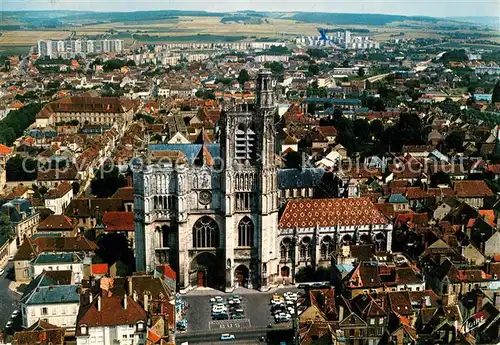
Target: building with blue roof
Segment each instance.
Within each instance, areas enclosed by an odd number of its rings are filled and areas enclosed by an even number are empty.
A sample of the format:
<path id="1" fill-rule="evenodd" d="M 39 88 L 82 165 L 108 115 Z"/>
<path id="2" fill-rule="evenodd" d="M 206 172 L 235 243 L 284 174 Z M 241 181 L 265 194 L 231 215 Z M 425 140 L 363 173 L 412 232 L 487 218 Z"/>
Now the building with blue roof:
<path id="1" fill-rule="evenodd" d="M 394 205 L 394 211 L 404 211 L 409 210 L 409 202 L 407 198 L 401 194 L 391 194 L 388 201 L 389 203 Z"/>
<path id="2" fill-rule="evenodd" d="M 31 205 L 30 201 L 25 199 L 13 199 L 0 206 L 0 211 L 7 215 L 10 219 L 14 227 L 14 233 L 16 241 L 16 245 L 20 246 L 25 237 L 31 237 L 35 233 L 39 223 L 40 215 Z"/>
<path id="3" fill-rule="evenodd" d="M 45 285 L 47 281 L 44 279 L 39 279 L 36 286 L 30 285 L 31 289 L 26 291 L 20 301 L 22 320 L 23 327 L 28 328 L 40 319 L 45 319 L 48 323 L 70 330 L 74 330 L 76 326 L 76 321 L 80 304 L 80 295 L 78 289 L 78 285 Z"/>
<path id="4" fill-rule="evenodd" d="M 32 260 L 30 264 L 31 268 L 32 277 L 36 277 L 44 271 L 72 271 L 74 275 L 76 284 L 80 282 L 84 275 L 84 258 L 81 254 L 72 252 L 50 253 L 39 253 L 37 257 Z"/>

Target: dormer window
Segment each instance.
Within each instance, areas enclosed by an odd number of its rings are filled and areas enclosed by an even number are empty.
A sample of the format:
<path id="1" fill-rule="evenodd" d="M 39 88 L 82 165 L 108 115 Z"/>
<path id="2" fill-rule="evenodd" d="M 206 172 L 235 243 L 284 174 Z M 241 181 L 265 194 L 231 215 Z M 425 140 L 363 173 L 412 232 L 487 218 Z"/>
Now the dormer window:
<path id="1" fill-rule="evenodd" d="M 87 335 L 87 326 L 85 325 L 81 325 L 80 328 L 80 333 L 83 335 Z"/>
<path id="2" fill-rule="evenodd" d="M 144 331 L 144 323 L 143 321 L 139 321 L 137 324 L 137 332 L 141 332 Z"/>

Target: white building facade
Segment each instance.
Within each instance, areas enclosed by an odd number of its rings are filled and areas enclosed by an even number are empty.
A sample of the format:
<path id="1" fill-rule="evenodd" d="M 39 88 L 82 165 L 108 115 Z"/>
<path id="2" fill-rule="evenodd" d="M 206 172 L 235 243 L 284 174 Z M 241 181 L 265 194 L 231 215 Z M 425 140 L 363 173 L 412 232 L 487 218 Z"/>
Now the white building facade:
<path id="1" fill-rule="evenodd" d="M 50 324 L 64 328 L 68 330 L 74 330 L 76 326 L 76 321 L 80 303 L 80 298 L 77 285 L 56 285 L 54 286 L 41 286 L 37 287 L 30 292 L 24 295 L 20 301 L 22 318 L 22 324 L 24 328 L 28 328 L 40 319 L 44 320 Z"/>

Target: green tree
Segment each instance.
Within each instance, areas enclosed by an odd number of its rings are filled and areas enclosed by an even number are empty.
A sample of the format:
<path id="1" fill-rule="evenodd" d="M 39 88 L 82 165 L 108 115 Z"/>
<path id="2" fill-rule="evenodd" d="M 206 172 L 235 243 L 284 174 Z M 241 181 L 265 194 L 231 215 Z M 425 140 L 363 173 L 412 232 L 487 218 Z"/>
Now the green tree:
<path id="1" fill-rule="evenodd" d="M 445 145 L 449 150 L 462 151 L 463 149 L 463 142 L 465 138 L 465 134 L 463 132 L 455 131 L 454 131 L 450 133 L 450 134 L 446 136 L 445 141 Z"/>
<path id="2" fill-rule="evenodd" d="M 498 81 L 497 81 L 494 87 L 492 95 L 492 103 L 499 103 L 500 101 L 500 80 Z"/>
<path id="3" fill-rule="evenodd" d="M 7 161 L 6 166 L 6 173 L 7 181 L 32 181 L 36 179 L 37 175 L 37 161 L 30 158 L 23 158 L 20 156 L 14 156 Z"/>
<path id="4" fill-rule="evenodd" d="M 284 157 L 285 163 L 285 167 L 288 169 L 297 169 L 301 167 L 302 165 L 302 157 L 300 153 L 295 151 L 291 151 Z"/>
<path id="5" fill-rule="evenodd" d="M 312 75 L 318 75 L 320 70 L 318 65 L 316 64 L 310 64 L 308 67 L 308 72 Z"/>
<path id="6" fill-rule="evenodd" d="M 124 175 L 120 174 L 117 167 L 113 167 L 111 170 L 109 166 L 103 166 L 103 168 L 98 171 L 98 175 L 91 183 L 91 188 L 92 194 L 99 198 L 106 198 L 110 197 L 120 188 L 126 186 L 126 181 Z"/>
<path id="7" fill-rule="evenodd" d="M 446 173 L 440 170 L 431 176 L 430 181 L 430 185 L 433 189 L 439 185 L 451 185 L 451 180 L 449 174 Z"/>
<path id="8" fill-rule="evenodd" d="M 357 73 L 359 77 L 361 77 L 365 76 L 365 72 L 366 73 L 364 68 L 362 67 L 359 68 Z"/>
<path id="9" fill-rule="evenodd" d="M 355 136 L 359 138 L 364 141 L 366 141 L 370 140 L 370 133 L 371 135 L 370 127 L 369 123 L 364 119 L 359 118 L 354 121 L 353 126 Z"/>
<path id="10" fill-rule="evenodd" d="M 373 120 L 370 124 L 370 131 L 372 135 L 376 138 L 380 138 L 384 130 L 384 126 L 381 120 L 375 119 L 377 120 Z"/>
<path id="11" fill-rule="evenodd" d="M 15 234 L 14 229 L 14 227 L 8 215 L 2 212 L 1 214 L 0 212 L 0 239 L 3 238 L 8 238 L 12 240 L 13 239 Z"/>
<path id="12" fill-rule="evenodd" d="M 251 78 L 250 77 L 247 70 L 246 69 L 242 69 L 239 74 L 237 79 L 239 84 L 242 89 L 244 85 L 246 81 L 247 81 Z"/>
<path id="13" fill-rule="evenodd" d="M 272 62 L 266 62 L 264 65 L 264 67 L 270 69 L 273 74 L 282 74 L 284 71 L 284 67 L 282 63 L 280 62 L 274 61 Z"/>

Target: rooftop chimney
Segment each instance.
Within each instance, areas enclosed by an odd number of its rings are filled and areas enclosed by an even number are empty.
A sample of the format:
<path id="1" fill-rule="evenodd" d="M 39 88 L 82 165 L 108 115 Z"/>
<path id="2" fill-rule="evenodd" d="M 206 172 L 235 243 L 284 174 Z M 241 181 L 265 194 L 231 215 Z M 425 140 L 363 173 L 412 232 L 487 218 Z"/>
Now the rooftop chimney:
<path id="1" fill-rule="evenodd" d="M 127 277 L 127 293 L 128 295 L 132 295 L 133 293 L 133 284 L 132 277 Z"/>
<path id="2" fill-rule="evenodd" d="M 100 311 L 101 311 L 101 298 L 100 294 L 97 298 L 97 310 Z"/>
<path id="3" fill-rule="evenodd" d="M 144 296 L 144 309 L 147 313 L 148 312 L 149 306 L 149 297 L 147 293 L 145 293 Z"/>
<path id="4" fill-rule="evenodd" d="M 125 294 L 123 300 L 123 306 L 124 310 L 127 310 L 127 306 L 128 298 L 127 294 Z"/>

